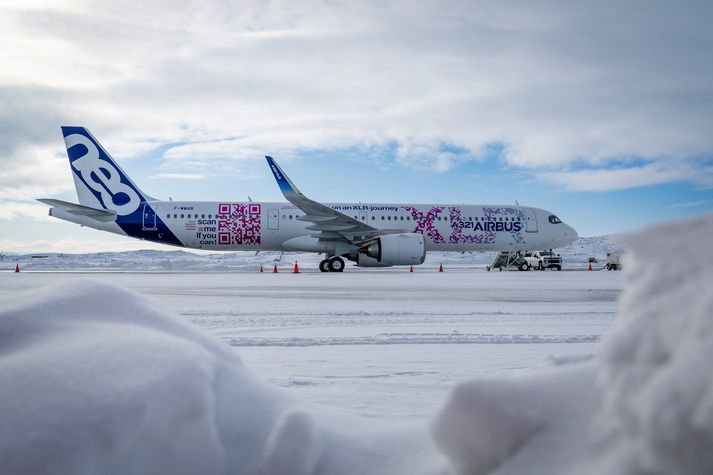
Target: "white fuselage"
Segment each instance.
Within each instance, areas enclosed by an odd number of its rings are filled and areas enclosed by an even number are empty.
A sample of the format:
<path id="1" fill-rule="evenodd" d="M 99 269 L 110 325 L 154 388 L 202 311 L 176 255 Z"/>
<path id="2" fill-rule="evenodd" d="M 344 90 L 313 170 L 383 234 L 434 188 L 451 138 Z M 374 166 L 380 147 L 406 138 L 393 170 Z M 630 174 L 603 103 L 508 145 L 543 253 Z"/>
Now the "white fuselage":
<path id="1" fill-rule="evenodd" d="M 250 250 L 271 250 L 276 251 L 297 250 L 340 254 L 333 241 L 317 240 L 317 232 L 307 229 L 310 223 L 298 220 L 304 213 L 289 202 L 251 202 L 153 201 L 145 203 L 141 221 L 129 226 L 124 222 L 119 227 L 115 222 L 103 223 L 82 219 L 81 224 L 142 239 L 198 249 L 225 251 Z M 571 227 L 561 222 L 550 223 L 551 212 L 538 208 L 506 205 L 466 205 L 327 203 L 329 207 L 376 228 L 423 234 L 426 251 L 488 251 L 550 249 L 570 244 L 578 235 Z M 165 238 L 166 227 L 175 236 L 175 240 Z M 75 216 L 56 215 L 61 218 L 79 222 Z"/>

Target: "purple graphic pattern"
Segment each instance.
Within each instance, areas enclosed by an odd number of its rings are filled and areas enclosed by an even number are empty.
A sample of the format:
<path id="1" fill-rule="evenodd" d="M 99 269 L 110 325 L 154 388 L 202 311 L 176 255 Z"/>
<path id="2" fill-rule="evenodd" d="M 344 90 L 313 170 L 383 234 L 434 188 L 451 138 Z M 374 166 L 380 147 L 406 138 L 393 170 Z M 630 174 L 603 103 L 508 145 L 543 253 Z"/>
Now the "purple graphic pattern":
<path id="1" fill-rule="evenodd" d="M 478 234 L 463 234 L 464 229 L 457 226 L 452 226 L 452 232 L 449 238 L 449 242 L 453 244 L 465 243 L 470 244 L 489 244 L 495 241 L 496 236 L 496 232 L 492 230 L 485 231 Z M 451 207 L 450 210 L 451 224 L 462 221 L 461 211 L 461 207 Z"/>
<path id="2" fill-rule="evenodd" d="M 218 244 L 224 245 L 235 244 L 260 244 L 261 216 L 261 204 L 221 203 L 218 206 Z"/>
<path id="3" fill-rule="evenodd" d="M 525 240 L 522 233 L 526 220 L 524 211 L 516 208 L 502 207 L 483 207 L 483 216 L 486 221 L 464 221 L 460 206 L 448 207 L 448 217 L 446 221 L 450 224 L 451 231 L 447 242 L 454 244 L 493 244 L 497 238 L 496 222 L 500 232 L 508 232 L 516 244 L 522 244 Z M 403 206 L 402 208 L 409 212 L 416 224 L 413 232 L 423 234 L 434 243 L 446 243 L 445 239 L 435 224 L 444 207 L 434 207 L 425 213 L 413 207 Z M 501 218 L 511 218 L 503 223 Z"/>
<path id="4" fill-rule="evenodd" d="M 417 222 L 417 224 L 413 232 L 426 235 L 434 243 L 445 243 L 445 240 L 439 231 L 434 225 L 434 223 L 438 216 L 443 211 L 444 207 L 436 207 L 432 208 L 425 214 L 414 207 L 404 206 L 403 208 L 411 214 L 413 220 Z"/>
<path id="5" fill-rule="evenodd" d="M 521 209 L 506 207 L 499 207 L 495 208 L 489 207 L 484 207 L 483 211 L 486 218 L 493 220 L 500 216 L 512 217 L 518 219 L 525 227 L 526 219 L 525 212 Z M 515 242 L 519 244 L 524 243 L 525 240 L 522 234 L 522 230 L 518 231 L 511 231 L 511 234 Z"/>

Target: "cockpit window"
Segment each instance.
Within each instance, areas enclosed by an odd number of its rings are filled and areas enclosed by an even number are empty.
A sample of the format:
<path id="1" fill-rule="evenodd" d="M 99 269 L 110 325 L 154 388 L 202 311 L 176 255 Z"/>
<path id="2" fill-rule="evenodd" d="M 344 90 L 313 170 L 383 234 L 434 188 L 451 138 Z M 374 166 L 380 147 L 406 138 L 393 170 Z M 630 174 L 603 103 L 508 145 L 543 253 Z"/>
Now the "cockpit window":
<path id="1" fill-rule="evenodd" d="M 550 215 L 548 218 L 549 222 L 553 224 L 558 224 L 563 222 L 558 218 L 558 217 L 554 215 Z"/>

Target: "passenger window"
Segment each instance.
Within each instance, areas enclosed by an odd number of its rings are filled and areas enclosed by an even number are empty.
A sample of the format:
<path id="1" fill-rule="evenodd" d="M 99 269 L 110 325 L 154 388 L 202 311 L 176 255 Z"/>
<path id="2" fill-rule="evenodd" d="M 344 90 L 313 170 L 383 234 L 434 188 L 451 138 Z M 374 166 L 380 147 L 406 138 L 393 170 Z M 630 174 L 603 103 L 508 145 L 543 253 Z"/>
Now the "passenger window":
<path id="1" fill-rule="evenodd" d="M 391 220 L 391 216 L 387 216 L 389 217 L 386 219 Z"/>
<path id="2" fill-rule="evenodd" d="M 177 214 L 175 214 L 173 215 L 174 219 L 177 218 Z"/>
<path id="3" fill-rule="evenodd" d="M 181 219 L 184 219 L 184 214 L 181 214 L 180 218 L 181 216 Z"/>
<path id="4" fill-rule="evenodd" d="M 283 214 L 282 217 L 282 219 L 286 219 L 286 215 Z"/>
<path id="5" fill-rule="evenodd" d="M 406 218 L 407 221 L 410 221 L 410 217 L 408 215 Z"/>
<path id="6" fill-rule="evenodd" d="M 205 219 L 205 214 L 201 214 L 201 219 Z"/>
<path id="7" fill-rule="evenodd" d="M 404 217 L 402 216 L 401 215 L 400 220 L 404 220 Z"/>
<path id="8" fill-rule="evenodd" d="M 375 216 L 370 217 L 373 219 L 371 220 L 375 220 Z"/>
<path id="9" fill-rule="evenodd" d="M 383 216 L 381 216 L 381 220 L 385 220 L 385 217 Z"/>
<path id="10" fill-rule="evenodd" d="M 170 215 L 169 213 L 166 217 L 170 219 Z"/>

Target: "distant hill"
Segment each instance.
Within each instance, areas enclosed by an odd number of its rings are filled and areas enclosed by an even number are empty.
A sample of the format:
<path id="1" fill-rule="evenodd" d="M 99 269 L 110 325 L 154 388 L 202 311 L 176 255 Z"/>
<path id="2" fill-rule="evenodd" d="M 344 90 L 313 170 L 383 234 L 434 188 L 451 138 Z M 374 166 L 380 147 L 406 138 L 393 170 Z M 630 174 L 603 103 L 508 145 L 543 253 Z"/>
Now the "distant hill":
<path id="1" fill-rule="evenodd" d="M 0 265 L 0 269 L 12 270 L 18 262 L 22 270 L 54 270 L 159 271 L 221 271 L 258 269 L 261 264 L 265 267 L 265 271 L 271 271 L 274 260 L 281 254 L 277 252 L 261 252 L 256 256 L 254 251 L 201 254 L 180 250 L 140 250 L 121 252 L 106 252 L 75 254 L 45 253 L 38 254 L 4 255 Z M 555 251 L 563 256 L 565 267 L 578 267 L 586 264 L 590 256 L 603 261 L 608 251 L 621 249 L 623 246 L 610 242 L 610 236 L 597 236 L 595 237 L 582 237 L 569 246 Z M 437 266 L 442 262 L 444 266 L 459 267 L 484 267 L 489 264 L 494 256 L 494 252 L 475 252 L 453 253 L 432 252 L 427 254 L 425 266 Z M 284 253 L 280 267 L 292 266 L 296 259 L 302 267 L 316 267 L 322 256 L 310 253 Z"/>

